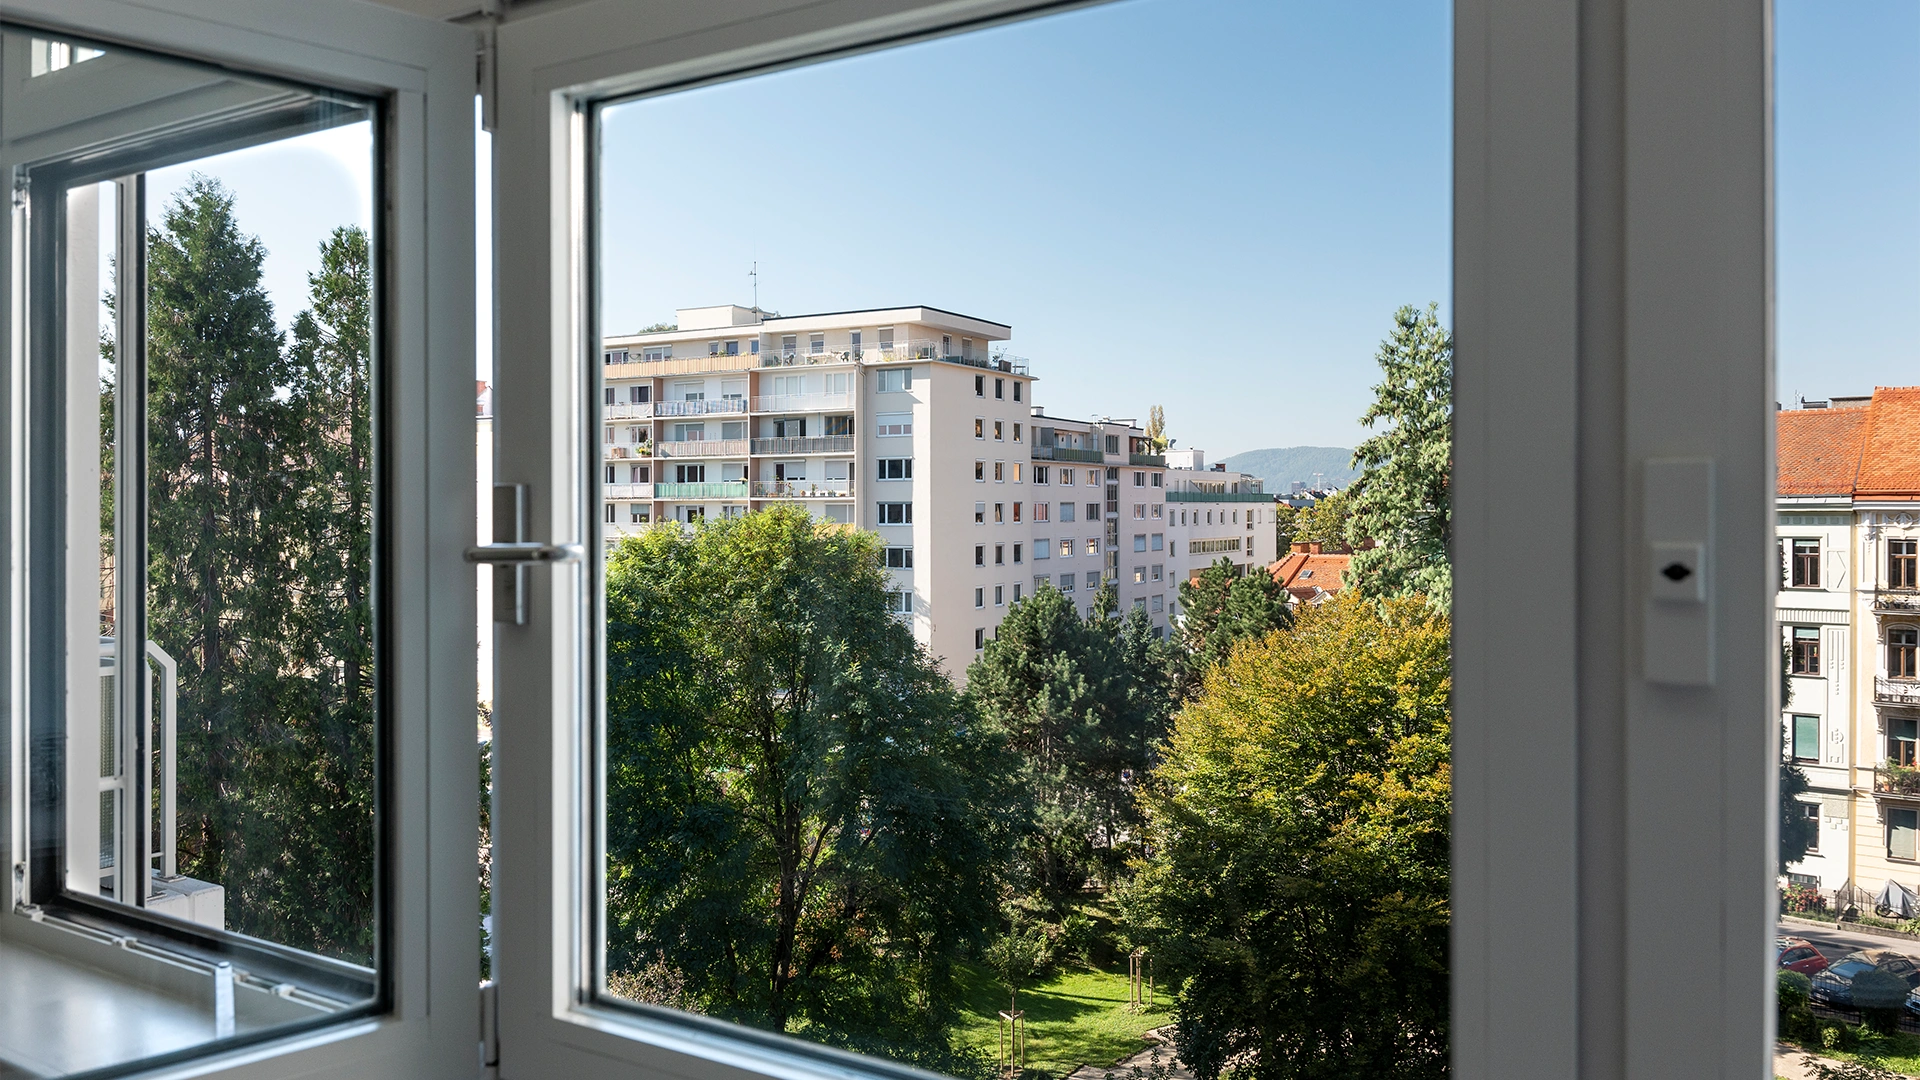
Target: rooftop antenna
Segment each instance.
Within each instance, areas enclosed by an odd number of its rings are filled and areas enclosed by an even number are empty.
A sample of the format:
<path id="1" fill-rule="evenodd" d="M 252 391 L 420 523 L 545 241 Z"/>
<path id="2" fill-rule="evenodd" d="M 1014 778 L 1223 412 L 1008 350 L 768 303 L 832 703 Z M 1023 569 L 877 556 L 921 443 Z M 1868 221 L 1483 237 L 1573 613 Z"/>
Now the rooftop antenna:
<path id="1" fill-rule="evenodd" d="M 752 265 L 749 276 L 752 281 L 753 297 L 753 306 L 755 311 L 759 310 L 757 295 L 758 278 L 757 271 L 757 260 L 755 260 Z"/>

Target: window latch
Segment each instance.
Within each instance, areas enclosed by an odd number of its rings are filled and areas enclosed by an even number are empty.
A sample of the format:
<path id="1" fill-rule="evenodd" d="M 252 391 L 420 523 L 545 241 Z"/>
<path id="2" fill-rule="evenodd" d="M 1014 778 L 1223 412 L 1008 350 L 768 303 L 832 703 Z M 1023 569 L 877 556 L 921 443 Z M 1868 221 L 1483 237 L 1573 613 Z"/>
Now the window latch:
<path id="1" fill-rule="evenodd" d="M 577 543 L 556 544 L 527 540 L 527 484 L 496 484 L 493 489 L 493 531 L 495 542 L 466 548 L 465 559 L 470 563 L 491 564 L 493 568 L 493 615 L 496 622 L 523 625 L 527 622 L 527 567 L 532 564 L 578 563 L 584 560 L 585 547 Z"/>

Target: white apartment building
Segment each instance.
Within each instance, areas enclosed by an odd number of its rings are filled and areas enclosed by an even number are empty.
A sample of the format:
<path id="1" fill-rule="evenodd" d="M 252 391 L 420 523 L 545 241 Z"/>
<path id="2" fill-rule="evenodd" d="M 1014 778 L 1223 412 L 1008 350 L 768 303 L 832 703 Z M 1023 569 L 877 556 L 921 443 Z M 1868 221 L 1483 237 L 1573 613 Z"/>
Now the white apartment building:
<path id="1" fill-rule="evenodd" d="M 1277 549 L 1275 496 L 1265 492 L 1262 479 L 1216 465 L 1209 469 L 1201 449 L 1171 450 L 1167 456 L 1166 487 L 1170 579 L 1176 582 L 1190 579 L 1224 556 L 1234 564 L 1237 573 L 1263 572 L 1281 556 Z"/>
<path id="2" fill-rule="evenodd" d="M 1911 438 L 1920 427 L 1920 387 L 1877 389 L 1871 397 L 1847 398 L 1778 413 L 1778 525 L 1781 583 L 1775 612 L 1790 685 L 1781 716 L 1783 750 L 1808 776 L 1812 790 L 1800 797 L 1798 810 L 1818 822 L 1817 842 L 1804 859 L 1789 868 L 1789 881 L 1831 894 L 1844 885 L 1877 895 L 1889 880 L 1920 895 L 1920 774 L 1913 772 L 1920 743 L 1920 467 Z"/>
<path id="3" fill-rule="evenodd" d="M 1167 561 L 1165 458 L 1152 453 L 1143 429 L 1133 420 L 1102 419 L 1081 421 L 1049 416 L 1036 405 L 1029 416 L 1033 433 L 1030 474 L 1037 499 L 1030 514 L 1033 536 L 1033 588 L 1047 582 L 1073 597 L 1086 612 L 1092 612 L 1100 584 L 1113 583 L 1121 616 L 1138 607 L 1148 612 L 1158 633 L 1164 636 L 1173 610 Z"/>

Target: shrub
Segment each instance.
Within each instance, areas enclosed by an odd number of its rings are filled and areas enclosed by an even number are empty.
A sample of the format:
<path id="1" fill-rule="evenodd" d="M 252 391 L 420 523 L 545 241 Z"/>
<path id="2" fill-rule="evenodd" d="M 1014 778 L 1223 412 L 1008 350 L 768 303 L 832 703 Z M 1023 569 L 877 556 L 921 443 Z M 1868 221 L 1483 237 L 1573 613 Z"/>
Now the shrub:
<path id="1" fill-rule="evenodd" d="M 1806 974 L 1785 969 L 1779 971 L 1777 978 L 1777 997 L 1778 1007 L 1783 1013 L 1791 1009 L 1804 1007 L 1810 1002 L 1811 980 Z"/>

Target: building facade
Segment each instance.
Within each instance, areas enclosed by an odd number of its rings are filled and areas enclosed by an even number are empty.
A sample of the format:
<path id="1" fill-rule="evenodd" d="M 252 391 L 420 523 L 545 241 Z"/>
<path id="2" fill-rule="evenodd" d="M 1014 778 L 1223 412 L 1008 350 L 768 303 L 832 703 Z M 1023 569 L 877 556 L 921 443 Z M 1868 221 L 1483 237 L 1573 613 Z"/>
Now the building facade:
<path id="1" fill-rule="evenodd" d="M 1223 557 L 1230 561 L 1237 575 L 1263 570 L 1277 558 L 1275 495 L 1265 492 L 1263 481 L 1247 473 L 1226 470 L 1220 464 L 1209 468 L 1200 449 L 1169 451 L 1167 476 L 1167 514 L 1171 577 L 1174 582 L 1190 580 Z"/>
<path id="2" fill-rule="evenodd" d="M 1805 858 L 1789 867 L 1788 882 L 1832 894 L 1850 888 L 1842 903 L 1881 893 L 1889 880 L 1920 896 L 1920 771 L 1916 771 L 1920 715 L 1920 457 L 1913 451 L 1920 432 L 1920 387 L 1878 388 L 1871 397 L 1838 399 L 1778 413 L 1778 552 L 1781 580 L 1775 612 L 1787 689 L 1780 717 L 1783 753 L 1806 773 L 1811 787 L 1792 809 L 1817 823 L 1816 842 Z"/>

